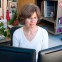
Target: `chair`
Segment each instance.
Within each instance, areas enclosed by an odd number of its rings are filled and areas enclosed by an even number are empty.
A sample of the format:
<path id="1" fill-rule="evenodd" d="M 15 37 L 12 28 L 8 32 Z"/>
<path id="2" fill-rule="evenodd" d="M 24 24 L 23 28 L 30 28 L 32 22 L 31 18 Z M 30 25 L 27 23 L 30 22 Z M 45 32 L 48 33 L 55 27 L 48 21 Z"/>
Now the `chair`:
<path id="1" fill-rule="evenodd" d="M 16 29 L 20 28 L 20 26 L 15 26 L 17 27 L 12 27 L 10 30 L 11 39 L 10 46 L 12 46 L 12 44 L 13 34 Z"/>

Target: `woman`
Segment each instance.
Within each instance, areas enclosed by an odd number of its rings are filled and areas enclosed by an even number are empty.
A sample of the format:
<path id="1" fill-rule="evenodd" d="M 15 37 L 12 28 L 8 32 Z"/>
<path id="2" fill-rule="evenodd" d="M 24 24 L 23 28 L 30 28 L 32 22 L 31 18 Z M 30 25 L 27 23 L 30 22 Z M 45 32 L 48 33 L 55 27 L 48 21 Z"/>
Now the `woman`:
<path id="1" fill-rule="evenodd" d="M 36 60 L 38 57 L 38 52 L 41 50 L 48 48 L 48 34 L 46 30 L 44 28 L 37 26 L 38 21 L 39 21 L 41 16 L 40 15 L 40 11 L 38 7 L 39 6 L 37 6 L 33 4 L 27 4 L 25 5 L 24 5 L 21 11 L 20 18 L 24 23 L 24 26 L 16 30 L 13 35 L 13 46 L 17 47 L 26 48 L 35 49 L 36 51 Z"/>

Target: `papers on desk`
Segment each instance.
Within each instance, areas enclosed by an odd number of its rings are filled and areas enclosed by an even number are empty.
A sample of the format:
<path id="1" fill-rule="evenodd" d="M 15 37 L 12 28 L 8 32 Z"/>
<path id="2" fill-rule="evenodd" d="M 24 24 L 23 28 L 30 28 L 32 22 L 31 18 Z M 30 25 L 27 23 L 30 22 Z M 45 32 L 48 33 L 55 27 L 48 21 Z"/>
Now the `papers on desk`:
<path id="1" fill-rule="evenodd" d="M 12 25 L 8 25 L 8 29 L 9 28 L 15 27 Z"/>
<path id="2" fill-rule="evenodd" d="M 5 19 L 4 19 L 0 20 L 0 23 L 1 21 L 4 25 L 4 28 L 7 28 L 7 20 Z"/>
<path id="3" fill-rule="evenodd" d="M 4 35 L 0 35 L 0 40 L 6 39 L 5 38 L 5 36 Z"/>
<path id="4" fill-rule="evenodd" d="M 11 25 L 8 25 L 8 28 L 16 27 L 15 26 Z M 18 26 L 22 27 L 24 25 L 19 24 Z"/>

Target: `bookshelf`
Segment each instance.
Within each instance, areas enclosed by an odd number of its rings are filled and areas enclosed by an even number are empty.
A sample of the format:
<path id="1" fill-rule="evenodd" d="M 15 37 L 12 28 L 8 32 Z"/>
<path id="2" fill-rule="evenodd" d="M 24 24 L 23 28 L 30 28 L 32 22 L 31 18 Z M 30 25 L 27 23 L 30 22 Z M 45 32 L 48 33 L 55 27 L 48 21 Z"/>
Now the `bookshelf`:
<path id="1" fill-rule="evenodd" d="M 41 23 L 43 27 L 44 25 L 47 29 L 47 31 L 51 33 L 56 35 L 57 34 L 61 34 L 62 32 L 62 0 L 41 0 L 41 14 L 42 18 Z"/>

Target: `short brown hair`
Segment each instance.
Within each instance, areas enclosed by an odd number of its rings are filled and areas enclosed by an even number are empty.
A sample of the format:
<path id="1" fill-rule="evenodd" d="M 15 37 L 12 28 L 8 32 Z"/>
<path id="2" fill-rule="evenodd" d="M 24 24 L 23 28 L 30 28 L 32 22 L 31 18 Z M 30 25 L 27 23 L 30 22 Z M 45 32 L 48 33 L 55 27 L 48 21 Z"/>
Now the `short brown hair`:
<path id="1" fill-rule="evenodd" d="M 40 10 L 38 6 L 34 4 L 29 3 L 29 4 L 24 5 L 21 10 L 19 17 L 21 18 L 19 19 L 23 21 L 27 18 L 30 18 L 35 11 L 39 20 L 40 20 L 41 15 L 40 14 Z"/>

